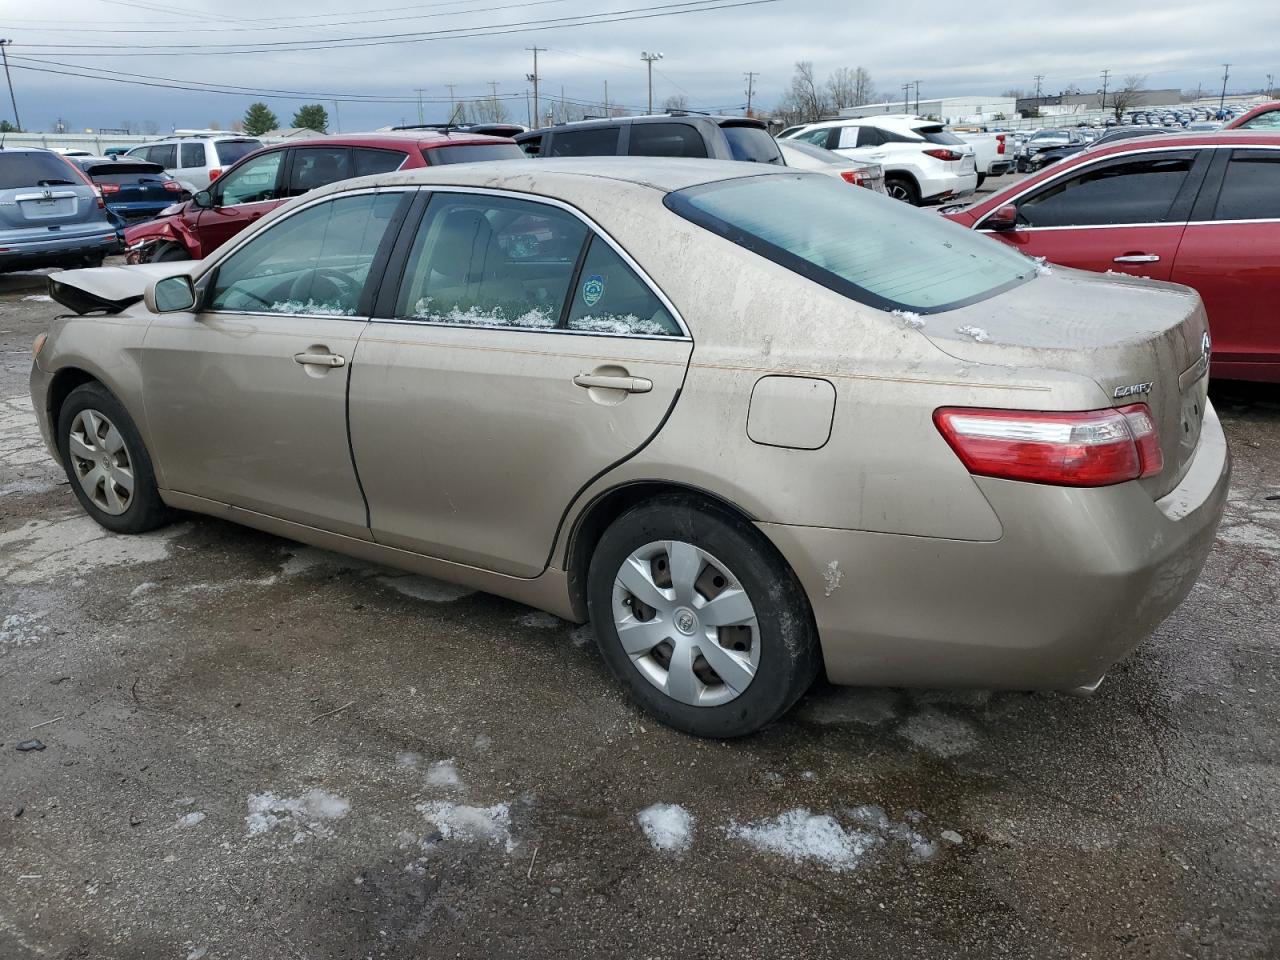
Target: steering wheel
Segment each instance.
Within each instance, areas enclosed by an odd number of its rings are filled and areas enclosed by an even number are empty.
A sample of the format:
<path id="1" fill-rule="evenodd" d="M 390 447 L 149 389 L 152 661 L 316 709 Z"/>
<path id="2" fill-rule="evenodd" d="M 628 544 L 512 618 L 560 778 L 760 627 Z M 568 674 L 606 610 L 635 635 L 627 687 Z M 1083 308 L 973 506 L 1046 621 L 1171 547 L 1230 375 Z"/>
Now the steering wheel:
<path id="1" fill-rule="evenodd" d="M 351 302 L 358 296 L 359 290 L 353 279 L 341 271 L 333 268 L 319 267 L 307 273 L 300 274 L 290 286 L 289 296 L 291 300 L 300 301 L 307 300 L 326 305 L 338 305 Z"/>

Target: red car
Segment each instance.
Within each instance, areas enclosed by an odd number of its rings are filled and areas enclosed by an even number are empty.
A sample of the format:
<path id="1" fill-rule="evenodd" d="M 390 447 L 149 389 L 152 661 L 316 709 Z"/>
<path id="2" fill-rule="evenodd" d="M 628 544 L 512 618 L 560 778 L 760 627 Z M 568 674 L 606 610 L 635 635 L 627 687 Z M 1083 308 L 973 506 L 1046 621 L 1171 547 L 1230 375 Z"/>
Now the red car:
<path id="1" fill-rule="evenodd" d="M 1280 101 L 1274 101 L 1257 106 L 1224 125 L 1224 129 L 1271 130 L 1280 128 Z"/>
<path id="2" fill-rule="evenodd" d="M 395 170 L 442 164 L 492 160 L 525 159 L 523 151 L 512 139 L 457 132 L 416 131 L 400 133 L 319 137 L 267 147 L 245 156 L 205 190 L 180 205 L 172 214 L 125 229 L 126 260 L 130 263 L 201 259 L 263 215 L 290 198 L 334 181 Z"/>
<path id="3" fill-rule="evenodd" d="M 1086 270 L 1122 272 L 1195 287 L 1205 302 L 1213 339 L 1212 373 L 1215 377 L 1280 382 L 1280 140 L 1280 134 L 1243 131 L 1187 133 L 1125 141 L 1072 155 L 974 205 L 943 211 L 948 218 L 1004 242 L 1027 255 Z"/>

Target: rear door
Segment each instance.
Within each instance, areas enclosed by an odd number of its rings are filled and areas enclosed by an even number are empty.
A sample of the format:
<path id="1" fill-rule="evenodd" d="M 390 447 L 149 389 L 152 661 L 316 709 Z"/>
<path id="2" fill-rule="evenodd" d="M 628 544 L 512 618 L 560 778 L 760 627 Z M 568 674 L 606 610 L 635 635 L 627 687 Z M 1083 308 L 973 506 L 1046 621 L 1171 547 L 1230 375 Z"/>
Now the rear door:
<path id="1" fill-rule="evenodd" d="M 561 519 L 575 496 L 594 478 L 644 445 L 657 430 L 678 397 L 693 344 L 672 308 L 620 249 L 565 206 L 507 194 L 450 190 L 434 192 L 416 229 L 402 232 L 402 261 L 392 259 L 387 272 L 404 280 L 385 287 L 376 317 L 362 337 L 351 380 L 349 412 L 353 453 L 368 503 L 373 534 L 379 543 L 519 577 L 535 577 L 545 568 Z"/>
<path id="2" fill-rule="evenodd" d="M 259 218 L 276 207 L 281 201 L 281 182 L 283 178 L 285 150 L 277 150 L 264 153 L 247 160 L 216 181 L 209 190 L 214 206 L 201 209 L 197 219 L 197 236 L 200 249 L 192 255 L 198 258 L 205 257 Z"/>
<path id="3" fill-rule="evenodd" d="M 1144 152 L 1109 158 L 1074 168 L 1036 186 L 1013 202 L 1018 210 L 1018 228 L 992 234 L 1025 254 L 1063 265 L 1101 272 L 1111 270 L 1168 281 L 1191 207 L 1209 159 L 1202 150 Z M 975 229 L 985 229 L 982 220 Z"/>
<path id="4" fill-rule="evenodd" d="M 1218 150 L 1214 168 L 1178 249 L 1171 279 L 1195 287 L 1204 300 L 1214 340 L 1213 365 L 1219 374 L 1273 380 L 1280 379 L 1280 279 L 1280 148 Z"/>

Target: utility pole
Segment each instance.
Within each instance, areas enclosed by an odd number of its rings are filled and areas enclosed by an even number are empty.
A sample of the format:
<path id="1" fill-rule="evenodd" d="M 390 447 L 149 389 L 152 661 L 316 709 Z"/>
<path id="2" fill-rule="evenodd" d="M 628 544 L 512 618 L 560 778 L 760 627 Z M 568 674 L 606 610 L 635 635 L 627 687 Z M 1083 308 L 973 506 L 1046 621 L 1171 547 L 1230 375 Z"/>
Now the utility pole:
<path id="1" fill-rule="evenodd" d="M 915 87 L 915 111 L 916 115 L 919 115 L 919 90 L 921 81 L 917 80 L 913 82 Z"/>
<path id="2" fill-rule="evenodd" d="M 1229 75 L 1230 63 L 1224 65 L 1224 73 L 1222 91 L 1220 97 L 1220 111 L 1224 108 L 1225 96 Z"/>
<path id="3" fill-rule="evenodd" d="M 902 87 L 904 95 L 904 103 L 903 112 L 906 113 L 909 111 L 909 99 L 911 84 L 909 83 L 904 83 Z"/>
<path id="4" fill-rule="evenodd" d="M 1270 98 L 1274 96 L 1273 75 L 1269 73 L 1267 75 L 1267 96 Z"/>
<path id="5" fill-rule="evenodd" d="M 450 123 L 452 123 L 454 118 L 455 103 L 454 102 L 454 94 L 455 84 L 450 83 L 445 85 L 449 89 L 450 103 Z"/>
<path id="6" fill-rule="evenodd" d="M 526 79 L 533 84 L 533 98 L 532 113 L 533 121 L 530 126 L 537 126 L 539 113 L 539 86 L 540 76 L 538 72 L 538 52 L 546 52 L 546 48 L 535 47 L 525 49 L 533 53 L 533 72 L 526 75 Z"/>
<path id="7" fill-rule="evenodd" d="M 22 129 L 18 113 L 14 91 L 7 59 L 7 46 L 14 42 L 10 39 L 0 39 L 0 54 L 3 58 L 3 63 L 10 94 L 14 115 L 15 126 L 20 130 Z"/>
<path id="8" fill-rule="evenodd" d="M 751 117 L 754 91 L 754 84 L 755 78 L 759 76 L 759 72 L 747 72 L 743 74 L 747 80 L 748 84 L 746 92 L 747 96 L 746 115 Z"/>
<path id="9" fill-rule="evenodd" d="M 608 84 L 607 80 L 603 80 L 604 88 L 604 94 L 603 113 L 607 119 L 610 115 L 608 105 Z"/>
<path id="10" fill-rule="evenodd" d="M 1037 103 L 1037 108 L 1039 105 L 1039 101 L 1042 96 L 1042 82 L 1045 77 L 1042 75 L 1034 75 L 1035 87 Z"/>
<path id="11" fill-rule="evenodd" d="M 653 111 L 652 75 L 654 62 L 663 59 L 663 54 L 659 52 L 657 53 L 642 52 L 641 57 L 642 61 L 646 62 L 648 69 L 648 113 L 652 115 Z"/>
<path id="12" fill-rule="evenodd" d="M 1105 112 L 1106 108 L 1106 96 L 1110 70 L 1108 69 L 1104 69 L 1101 75 L 1102 79 L 1101 98 L 1101 102 L 1100 106 L 1101 110 Z"/>
<path id="13" fill-rule="evenodd" d="M 418 120 L 419 124 L 423 124 L 424 122 L 423 93 L 425 92 L 425 88 L 415 88 L 417 95 Z"/>
<path id="14" fill-rule="evenodd" d="M 341 125 L 339 109 L 339 101 L 335 99 L 333 101 L 335 121 L 335 133 L 341 133 Z"/>

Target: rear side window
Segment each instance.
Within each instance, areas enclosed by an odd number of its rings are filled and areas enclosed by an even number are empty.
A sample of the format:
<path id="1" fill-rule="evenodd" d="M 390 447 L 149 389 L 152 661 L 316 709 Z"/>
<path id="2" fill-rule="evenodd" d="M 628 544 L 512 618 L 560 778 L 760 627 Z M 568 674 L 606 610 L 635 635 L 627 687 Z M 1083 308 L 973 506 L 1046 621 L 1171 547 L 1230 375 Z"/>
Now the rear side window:
<path id="1" fill-rule="evenodd" d="M 217 141 L 214 146 L 219 162 L 224 168 L 229 166 L 248 154 L 261 148 L 262 144 L 257 140 L 230 140 L 226 141 Z"/>
<path id="2" fill-rule="evenodd" d="M 1029 226 L 1086 226 L 1155 223 L 1165 220 L 1192 166 L 1193 155 L 1154 157 L 1091 166 L 1086 172 L 1056 182 L 1018 203 L 1019 220 Z"/>
<path id="3" fill-rule="evenodd" d="M 181 168 L 191 168 L 204 167 L 206 163 L 205 146 L 204 142 L 188 142 L 180 145 Z"/>
<path id="4" fill-rule="evenodd" d="M 435 165 L 500 160 L 523 159 L 525 154 L 516 143 L 501 143 L 487 144 L 481 143 L 451 145 L 432 148 L 424 151 L 428 163 Z"/>
<path id="5" fill-rule="evenodd" d="M 9 151 L 0 153 L 0 190 L 16 189 L 56 183 L 69 184 L 81 183 L 67 162 L 52 154 L 40 152 Z"/>
<path id="6" fill-rule="evenodd" d="M 680 334 L 678 325 L 662 303 L 609 244 L 597 236 L 593 236 L 576 285 L 567 324 L 568 330 L 623 335 L 671 336 Z"/>
<path id="7" fill-rule="evenodd" d="M 167 169 L 177 168 L 177 144 L 166 144 L 149 147 L 148 159 L 152 162 L 157 163 Z"/>
<path id="8" fill-rule="evenodd" d="M 556 157 L 601 156 L 613 156 L 617 154 L 620 131 L 619 127 L 604 126 L 579 130 L 558 131 L 553 135 L 551 151 L 546 155 Z"/>
<path id="9" fill-rule="evenodd" d="M 943 145 L 956 145 L 965 143 L 962 139 L 940 126 L 936 126 L 916 128 L 915 132 L 931 143 Z"/>
<path id="10" fill-rule="evenodd" d="M 357 312 L 372 261 L 404 195 L 396 192 L 341 197 L 319 204 L 276 223 L 235 251 L 217 269 L 209 309 L 298 315 L 351 316 Z"/>
<path id="11" fill-rule="evenodd" d="M 1228 164 L 1214 214 L 1215 220 L 1247 220 L 1280 219 L 1280 151 L 1236 151 Z M 1280 110 L 1274 113 L 1280 117 Z"/>
<path id="12" fill-rule="evenodd" d="M 327 147 L 295 148 L 287 186 L 283 194 L 287 197 L 298 196 L 311 190 L 352 176 L 350 152 L 347 147 Z"/>
<path id="13" fill-rule="evenodd" d="M 1238 129 L 1266 130 L 1273 129 L 1280 129 L 1280 110 L 1272 110 L 1263 113 L 1241 124 Z"/>
<path id="14" fill-rule="evenodd" d="M 784 162 L 776 142 L 765 130 L 753 126 L 729 125 L 721 128 L 729 144 L 732 158 L 739 161 L 765 163 L 782 165 Z"/>
<path id="15" fill-rule="evenodd" d="M 355 148 L 353 152 L 354 156 L 354 176 L 364 176 L 393 171 L 399 168 L 407 158 L 409 154 L 399 151 L 366 148 Z"/>
<path id="16" fill-rule="evenodd" d="M 686 157 L 706 158 L 707 153 L 704 141 L 698 130 L 690 124 L 672 123 L 636 123 L 631 126 L 630 135 L 629 154 L 633 156 Z"/>
<path id="17" fill-rule="evenodd" d="M 789 139 L 800 141 L 823 147 L 827 145 L 831 132 L 830 128 L 819 128 L 821 129 L 812 130 L 801 133 Z"/>
<path id="18" fill-rule="evenodd" d="M 527 157 L 539 157 L 541 150 L 542 136 L 536 136 L 523 139 L 519 141 L 518 145 Z"/>
<path id="19" fill-rule="evenodd" d="M 1019 254 L 948 221 L 867 190 L 851 190 L 842 181 L 818 174 L 788 176 L 780 174 L 717 182 L 668 194 L 664 202 L 672 211 L 784 267 L 853 300 L 881 309 L 933 313 L 986 299 L 1035 276 L 1035 263 Z"/>

